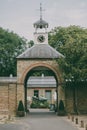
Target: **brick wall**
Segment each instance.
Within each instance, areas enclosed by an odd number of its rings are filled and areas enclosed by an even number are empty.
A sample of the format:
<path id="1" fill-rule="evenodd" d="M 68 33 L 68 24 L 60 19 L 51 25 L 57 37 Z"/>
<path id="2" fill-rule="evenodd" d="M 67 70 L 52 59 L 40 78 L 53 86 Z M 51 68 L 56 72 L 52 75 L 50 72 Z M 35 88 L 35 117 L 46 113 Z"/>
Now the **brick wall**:
<path id="1" fill-rule="evenodd" d="M 8 115 L 6 114 L 14 115 L 16 114 L 17 106 L 18 102 L 17 104 L 17 98 L 19 99 L 23 98 L 24 100 L 24 88 L 23 84 L 21 85 L 18 84 L 17 86 L 17 83 L 0 83 L 0 116 L 1 114 Z M 79 114 L 87 114 L 87 88 L 86 86 L 80 87 L 78 86 L 75 91 L 75 95 L 76 95 L 75 101 L 78 113 Z M 71 87 L 67 87 L 66 86 L 65 91 L 64 93 L 64 89 L 61 88 L 61 85 L 58 92 L 59 95 L 57 96 L 64 101 L 66 110 L 68 113 L 72 113 L 74 112 L 74 108 L 73 103 L 74 105 L 73 96 L 73 88 Z M 31 95 L 34 93 L 30 91 Z M 42 90 L 40 94 L 44 93 L 43 92 Z M 65 97 L 64 99 L 64 95 L 65 93 Z M 18 90 L 18 94 L 17 92 Z M 29 95 L 29 92 L 28 93 Z"/>
<path id="2" fill-rule="evenodd" d="M 86 113 L 87 115 L 87 86 L 81 86 L 83 87 L 78 86 L 76 92 L 76 101 L 78 112 L 84 114 Z"/>
<path id="3" fill-rule="evenodd" d="M 9 108 L 8 104 L 9 100 L 8 95 L 9 95 L 8 90 L 8 86 L 9 88 L 8 84 L 7 84 L 3 83 L 5 84 L 0 84 L 0 114 L 8 114 L 9 110 L 7 109 Z"/>
<path id="4" fill-rule="evenodd" d="M 17 103 L 17 89 L 16 91 L 17 87 L 16 83 L 0 83 L 0 116 L 1 114 L 8 115 L 8 114 L 15 115 L 16 113 L 17 105 L 16 101 Z"/>
<path id="5" fill-rule="evenodd" d="M 78 114 L 85 114 L 86 113 L 87 115 L 87 87 L 85 86 L 86 87 L 82 86 L 81 88 L 81 86 L 77 86 L 75 89 L 75 103 Z M 70 113 L 74 113 L 74 104 L 73 91 L 73 87 L 66 87 L 65 90 L 65 99 L 66 111 Z"/>

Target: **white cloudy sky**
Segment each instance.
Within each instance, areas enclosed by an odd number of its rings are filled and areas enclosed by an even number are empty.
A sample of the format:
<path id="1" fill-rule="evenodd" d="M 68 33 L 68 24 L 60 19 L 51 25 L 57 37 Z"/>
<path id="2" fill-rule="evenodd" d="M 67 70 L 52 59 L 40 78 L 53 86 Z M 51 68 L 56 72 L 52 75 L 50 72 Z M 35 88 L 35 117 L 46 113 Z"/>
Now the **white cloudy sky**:
<path id="1" fill-rule="evenodd" d="M 49 23 L 49 30 L 57 26 L 65 26 L 74 25 L 78 25 L 82 27 L 86 27 L 87 29 L 87 0 L 0 0 L 0 27 L 3 27 L 4 29 L 8 29 L 11 31 L 13 31 L 21 36 L 23 36 L 27 39 L 29 40 L 33 39 L 33 31 L 34 33 L 33 23 L 39 20 L 39 11 L 36 10 L 39 9 L 40 4 L 41 2 L 43 6 L 44 7 L 42 8 L 46 10 L 43 12 L 43 19 Z"/>

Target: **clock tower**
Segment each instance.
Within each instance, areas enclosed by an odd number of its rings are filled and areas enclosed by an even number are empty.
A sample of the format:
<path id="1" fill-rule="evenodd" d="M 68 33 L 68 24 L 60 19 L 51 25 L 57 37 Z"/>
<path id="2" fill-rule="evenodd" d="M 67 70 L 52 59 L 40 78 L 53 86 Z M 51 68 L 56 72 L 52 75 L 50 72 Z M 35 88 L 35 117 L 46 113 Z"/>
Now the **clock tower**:
<path id="1" fill-rule="evenodd" d="M 42 11 L 42 6 L 40 2 L 40 20 L 38 20 L 38 21 L 34 23 L 35 32 L 34 33 L 34 43 L 37 44 L 48 44 L 48 32 L 47 34 L 48 23 L 42 19 L 42 13 L 43 9 Z"/>

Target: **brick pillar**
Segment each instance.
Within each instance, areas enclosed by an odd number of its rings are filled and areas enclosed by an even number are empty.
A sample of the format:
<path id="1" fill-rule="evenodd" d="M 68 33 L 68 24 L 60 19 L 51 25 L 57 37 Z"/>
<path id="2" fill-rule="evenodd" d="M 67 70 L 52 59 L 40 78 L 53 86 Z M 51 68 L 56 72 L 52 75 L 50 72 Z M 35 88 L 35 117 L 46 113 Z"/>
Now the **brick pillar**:
<path id="1" fill-rule="evenodd" d="M 17 84 L 17 106 L 20 100 L 22 100 L 24 104 L 25 97 L 24 99 L 25 95 L 24 97 L 25 94 L 24 89 L 24 85 L 22 84 Z"/>
<path id="2" fill-rule="evenodd" d="M 17 103 L 17 87 L 16 83 L 9 83 L 8 91 L 9 97 L 8 96 L 9 100 L 8 103 L 9 111 L 9 115 L 16 115 Z"/>

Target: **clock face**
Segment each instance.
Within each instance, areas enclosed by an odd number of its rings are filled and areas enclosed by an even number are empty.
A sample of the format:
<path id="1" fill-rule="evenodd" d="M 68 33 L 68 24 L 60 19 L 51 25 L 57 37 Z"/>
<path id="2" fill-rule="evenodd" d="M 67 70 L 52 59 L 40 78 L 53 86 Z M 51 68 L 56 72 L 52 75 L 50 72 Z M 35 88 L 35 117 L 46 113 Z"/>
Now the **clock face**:
<path id="1" fill-rule="evenodd" d="M 45 37 L 43 35 L 39 35 L 37 38 L 37 40 L 41 43 L 43 43 L 45 41 Z"/>

